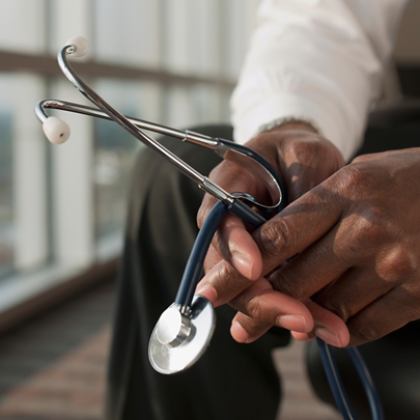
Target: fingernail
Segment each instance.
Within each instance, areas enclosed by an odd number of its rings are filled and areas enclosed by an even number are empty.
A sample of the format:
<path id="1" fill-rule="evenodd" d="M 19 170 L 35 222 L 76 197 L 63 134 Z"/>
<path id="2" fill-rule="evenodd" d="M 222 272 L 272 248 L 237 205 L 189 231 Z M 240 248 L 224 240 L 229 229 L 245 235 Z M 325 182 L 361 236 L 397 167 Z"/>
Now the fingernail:
<path id="1" fill-rule="evenodd" d="M 300 332 L 308 332 L 308 326 L 305 317 L 301 315 L 281 315 L 277 317 L 276 321 L 276 325 L 282 328 L 285 328 L 289 330 Z"/>
<path id="2" fill-rule="evenodd" d="M 199 284 L 197 287 L 196 292 L 195 294 L 203 297 L 210 301 L 214 305 L 216 302 L 218 297 L 218 293 L 214 287 L 208 284 Z"/>
<path id="3" fill-rule="evenodd" d="M 323 327 L 317 327 L 315 330 L 315 335 L 328 344 L 338 347 L 342 347 L 341 341 L 337 335 L 334 332 L 330 331 Z"/>
<path id="4" fill-rule="evenodd" d="M 249 336 L 247 332 L 238 321 L 233 321 L 230 330 L 230 332 L 235 341 L 242 343 L 247 343 L 249 340 Z"/>
<path id="5" fill-rule="evenodd" d="M 236 251 L 232 251 L 231 255 L 231 259 L 234 266 L 236 268 L 244 275 L 247 277 L 252 277 L 252 271 L 253 267 L 252 262 L 247 256 L 242 253 Z"/>

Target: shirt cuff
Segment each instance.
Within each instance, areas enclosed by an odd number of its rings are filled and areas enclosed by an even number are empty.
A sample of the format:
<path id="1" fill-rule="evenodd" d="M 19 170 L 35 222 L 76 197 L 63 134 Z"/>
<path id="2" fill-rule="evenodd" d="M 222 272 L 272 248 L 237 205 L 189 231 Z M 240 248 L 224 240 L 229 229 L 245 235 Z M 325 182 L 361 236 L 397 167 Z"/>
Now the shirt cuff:
<path id="1" fill-rule="evenodd" d="M 323 136 L 336 145 L 343 155 L 344 159 L 348 160 L 354 153 L 358 145 L 354 141 L 352 127 L 347 127 L 348 123 L 342 116 L 342 112 L 335 105 L 335 101 L 323 100 L 311 98 L 306 98 L 302 95 L 284 93 L 272 94 L 271 95 L 257 98 L 253 97 L 253 103 L 247 104 L 241 107 L 241 110 L 233 113 L 232 117 L 234 128 L 234 137 L 237 142 L 243 144 L 258 133 L 262 126 L 270 123 L 275 120 L 288 119 L 301 120 L 310 124 Z"/>

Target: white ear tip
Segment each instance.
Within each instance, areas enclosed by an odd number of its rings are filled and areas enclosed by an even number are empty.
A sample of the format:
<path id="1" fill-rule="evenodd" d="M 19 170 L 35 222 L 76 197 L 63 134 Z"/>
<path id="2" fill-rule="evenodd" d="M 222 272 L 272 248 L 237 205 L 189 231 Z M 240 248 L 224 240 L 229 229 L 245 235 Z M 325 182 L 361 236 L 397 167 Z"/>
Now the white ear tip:
<path id="1" fill-rule="evenodd" d="M 72 56 L 77 57 L 82 57 L 87 54 L 88 47 L 88 43 L 87 39 L 81 36 L 77 36 L 70 39 L 66 42 L 66 45 L 70 45 L 74 47 L 74 51 L 72 52 Z"/>
<path id="2" fill-rule="evenodd" d="M 44 121 L 42 125 L 44 133 L 47 138 L 51 143 L 56 144 L 60 144 L 65 142 L 69 137 L 70 133 L 70 129 L 67 123 L 54 116 L 50 116 Z"/>

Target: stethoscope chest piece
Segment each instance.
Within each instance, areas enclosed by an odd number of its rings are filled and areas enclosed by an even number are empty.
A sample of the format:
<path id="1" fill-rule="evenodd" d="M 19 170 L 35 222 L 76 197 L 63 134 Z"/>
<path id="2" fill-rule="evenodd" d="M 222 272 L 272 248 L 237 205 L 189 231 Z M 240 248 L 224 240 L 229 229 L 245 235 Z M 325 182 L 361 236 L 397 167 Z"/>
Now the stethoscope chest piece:
<path id="1" fill-rule="evenodd" d="M 173 374 L 184 370 L 194 364 L 201 356 L 205 351 L 209 344 L 215 327 L 215 319 L 214 310 L 210 302 L 201 296 L 196 296 L 193 301 L 191 308 L 181 308 L 178 304 L 173 304 L 166 309 L 161 315 L 152 332 L 149 342 L 148 354 L 151 365 L 157 371 L 163 374 Z"/>

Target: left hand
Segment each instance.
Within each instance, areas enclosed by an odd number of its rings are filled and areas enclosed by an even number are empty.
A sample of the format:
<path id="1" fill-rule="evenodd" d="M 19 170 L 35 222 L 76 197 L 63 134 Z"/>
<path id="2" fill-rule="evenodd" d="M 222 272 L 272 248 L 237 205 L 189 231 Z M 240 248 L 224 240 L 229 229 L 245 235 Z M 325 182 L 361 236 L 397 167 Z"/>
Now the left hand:
<path id="1" fill-rule="evenodd" d="M 207 298 L 216 306 L 228 303 L 242 313 L 233 320 L 231 331 L 232 337 L 238 341 L 251 341 L 244 333 L 244 327 L 249 332 L 256 323 L 256 332 L 259 337 L 265 332 L 262 325 L 268 330 L 274 324 L 279 327 L 301 332 L 324 332 L 324 337 L 344 324 L 337 316 L 313 303 L 303 303 L 291 297 L 273 290 L 272 286 L 262 275 L 262 259 L 257 245 L 239 217 L 228 215 L 215 236 L 204 263 L 206 275 L 199 285 L 197 292 Z M 295 122 L 285 124 L 257 135 L 246 144 L 263 156 L 280 175 L 286 184 L 289 200 L 294 200 L 338 170 L 344 163 L 341 153 L 332 143 L 318 134 L 311 126 L 304 122 Z M 263 182 L 243 165 L 224 159 L 210 174 L 211 179 L 228 191 L 247 191 L 257 197 L 267 194 Z M 206 193 L 198 214 L 199 227 L 214 204 L 215 199 Z M 348 331 L 337 337 L 329 335 L 329 343 L 339 346 L 347 345 L 348 339 Z M 218 276 L 224 278 L 224 286 L 219 283 L 217 292 L 206 279 L 211 278 L 214 273 Z M 254 341 L 258 336 L 252 335 Z M 245 316 L 253 314 L 253 318 Z"/>
<path id="2" fill-rule="evenodd" d="M 255 233 L 254 237 L 263 257 L 263 271 L 276 290 L 304 302 L 311 299 L 341 317 L 346 323 L 351 335 L 351 344 L 358 345 L 381 337 L 420 317 L 420 148 L 361 156 L 292 203 L 278 215 L 268 221 Z M 206 278 L 215 289 L 223 287 L 224 279 L 216 274 Z M 296 339 L 307 339 L 309 334 L 293 333 Z M 257 337 L 256 328 L 258 324 L 253 323 L 251 336 Z M 267 325 L 258 325 L 263 332 L 267 329 Z M 237 314 L 237 320 L 241 318 L 242 314 Z"/>

